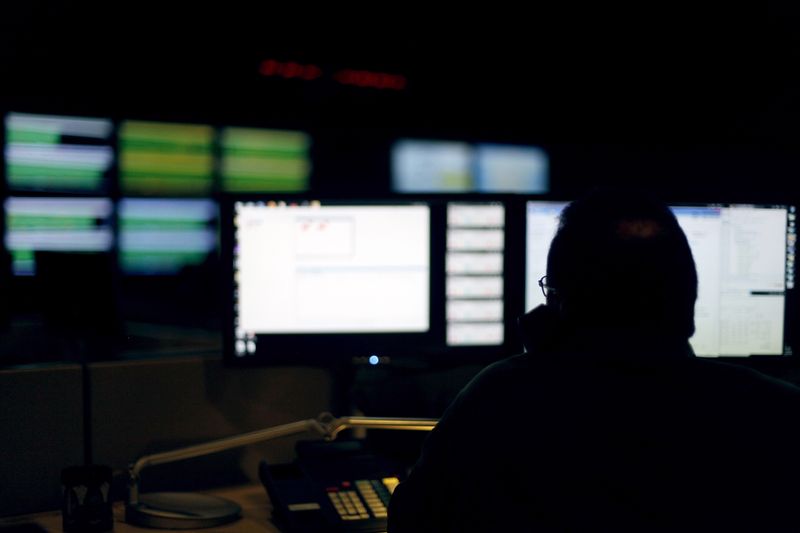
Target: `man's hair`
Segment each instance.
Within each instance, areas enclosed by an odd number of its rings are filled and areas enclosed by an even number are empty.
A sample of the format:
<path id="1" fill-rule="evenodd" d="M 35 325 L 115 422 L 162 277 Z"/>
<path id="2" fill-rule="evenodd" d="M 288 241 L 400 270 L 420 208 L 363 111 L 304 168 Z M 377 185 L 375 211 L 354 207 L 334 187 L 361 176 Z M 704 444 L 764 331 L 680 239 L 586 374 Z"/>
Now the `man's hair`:
<path id="1" fill-rule="evenodd" d="M 592 327 L 608 327 L 637 330 L 644 335 L 654 334 L 662 336 L 688 338 L 694 333 L 694 306 L 697 295 L 697 276 L 694 261 L 687 240 L 674 215 L 666 205 L 645 194 L 626 191 L 602 190 L 593 193 L 568 205 L 561 214 L 559 227 L 550 248 L 547 264 L 547 282 L 553 288 L 564 318 L 574 324 Z"/>

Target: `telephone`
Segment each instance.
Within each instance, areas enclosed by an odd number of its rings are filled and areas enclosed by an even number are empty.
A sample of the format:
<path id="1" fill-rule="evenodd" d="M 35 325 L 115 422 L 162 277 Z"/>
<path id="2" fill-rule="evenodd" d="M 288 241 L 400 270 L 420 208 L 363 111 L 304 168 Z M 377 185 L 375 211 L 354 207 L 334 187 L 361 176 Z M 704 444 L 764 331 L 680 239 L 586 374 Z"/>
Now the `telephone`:
<path id="1" fill-rule="evenodd" d="M 281 529 L 293 533 L 356 532 L 363 533 L 386 531 L 388 505 L 391 494 L 404 475 L 404 469 L 394 461 L 368 452 L 361 441 L 300 441 L 297 446 L 297 458 L 292 464 L 270 465 L 262 461 L 259 468 L 259 475 L 273 505 L 273 519 Z"/>

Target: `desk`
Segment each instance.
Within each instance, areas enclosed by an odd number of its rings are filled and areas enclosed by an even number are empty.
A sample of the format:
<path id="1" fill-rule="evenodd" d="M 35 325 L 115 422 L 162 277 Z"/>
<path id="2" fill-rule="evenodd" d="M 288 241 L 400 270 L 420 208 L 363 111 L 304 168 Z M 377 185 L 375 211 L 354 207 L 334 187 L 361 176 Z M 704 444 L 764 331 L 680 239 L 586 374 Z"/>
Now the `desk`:
<path id="1" fill-rule="evenodd" d="M 208 493 L 228 499 L 237 503 L 242 507 L 242 518 L 229 524 L 212 528 L 197 530 L 183 530 L 206 533 L 215 532 L 260 533 L 281 533 L 270 521 L 272 507 L 263 486 L 259 484 L 254 484 L 236 487 L 215 490 Z M 0 519 L 0 526 L 17 525 L 35 523 L 50 532 L 62 532 L 62 519 L 60 511 L 53 511 L 4 519 Z M 114 533 L 158 531 L 154 529 L 138 527 L 124 523 L 124 502 L 116 502 L 114 506 Z"/>

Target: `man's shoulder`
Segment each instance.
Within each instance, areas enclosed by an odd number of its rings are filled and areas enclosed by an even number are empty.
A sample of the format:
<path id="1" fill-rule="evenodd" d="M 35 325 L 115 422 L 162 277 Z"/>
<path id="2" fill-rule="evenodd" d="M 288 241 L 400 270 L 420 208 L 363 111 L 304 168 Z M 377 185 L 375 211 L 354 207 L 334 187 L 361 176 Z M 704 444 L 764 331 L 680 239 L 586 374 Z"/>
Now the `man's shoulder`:
<path id="1" fill-rule="evenodd" d="M 479 372 L 467 386 L 464 391 L 481 391 L 488 388 L 505 387 L 511 382 L 527 379 L 530 372 L 532 362 L 529 353 L 522 353 L 495 362 L 489 365 Z"/>
<path id="2" fill-rule="evenodd" d="M 747 391 L 748 393 L 774 396 L 777 399 L 800 401 L 800 387 L 788 381 L 761 372 L 752 368 L 743 365 L 710 359 L 695 357 L 691 360 L 690 370 L 698 379 L 715 385 L 720 388 Z"/>
<path id="3" fill-rule="evenodd" d="M 509 396 L 517 394 L 522 390 L 532 390 L 531 375 L 530 369 L 531 363 L 528 354 L 523 353 L 497 361 L 485 367 L 473 377 L 467 385 L 463 388 L 447 410 L 443 418 L 449 421 L 446 425 L 451 425 L 450 420 L 465 412 L 471 413 L 489 411 L 513 405 L 513 401 Z"/>
<path id="4" fill-rule="evenodd" d="M 493 363 L 478 373 L 462 392 L 462 396 L 482 401 L 486 398 L 501 399 L 524 390 L 525 395 L 547 394 L 568 385 L 571 389 L 580 388 L 587 391 L 605 387 L 601 382 L 624 383 L 628 380 L 641 381 L 649 374 L 659 376 L 658 381 L 672 381 L 675 387 L 685 387 L 710 394 L 733 395 L 746 395 L 772 399 L 776 401 L 800 402 L 800 386 L 785 380 L 764 373 L 742 364 L 697 357 L 680 358 L 650 361 L 648 367 L 652 365 L 649 373 L 629 373 L 623 364 L 610 364 L 600 358 L 541 355 L 522 353 Z"/>

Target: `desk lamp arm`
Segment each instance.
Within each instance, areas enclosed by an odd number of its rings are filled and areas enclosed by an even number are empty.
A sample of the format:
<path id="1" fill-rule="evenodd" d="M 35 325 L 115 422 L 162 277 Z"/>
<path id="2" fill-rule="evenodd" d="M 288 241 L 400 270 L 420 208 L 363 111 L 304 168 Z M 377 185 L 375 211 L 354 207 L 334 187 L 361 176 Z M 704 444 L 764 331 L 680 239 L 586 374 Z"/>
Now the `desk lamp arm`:
<path id="1" fill-rule="evenodd" d="M 139 484 L 141 471 L 147 467 L 211 454 L 238 447 L 301 433 L 316 433 L 327 440 L 334 440 L 341 431 L 351 428 L 407 430 L 416 431 L 431 431 L 438 421 L 434 419 L 391 418 L 375 417 L 347 417 L 335 418 L 329 413 L 322 413 L 315 419 L 307 419 L 195 445 L 164 452 L 143 456 L 129 466 L 129 504 L 137 504 L 139 500 Z"/>
<path id="2" fill-rule="evenodd" d="M 347 417 L 333 418 L 332 423 L 326 426 L 326 432 L 324 436 L 327 440 L 334 440 L 340 431 L 352 428 L 375 429 L 400 430 L 413 431 L 430 431 L 437 425 L 438 419 L 404 418 L 368 417 L 352 416 Z"/>

